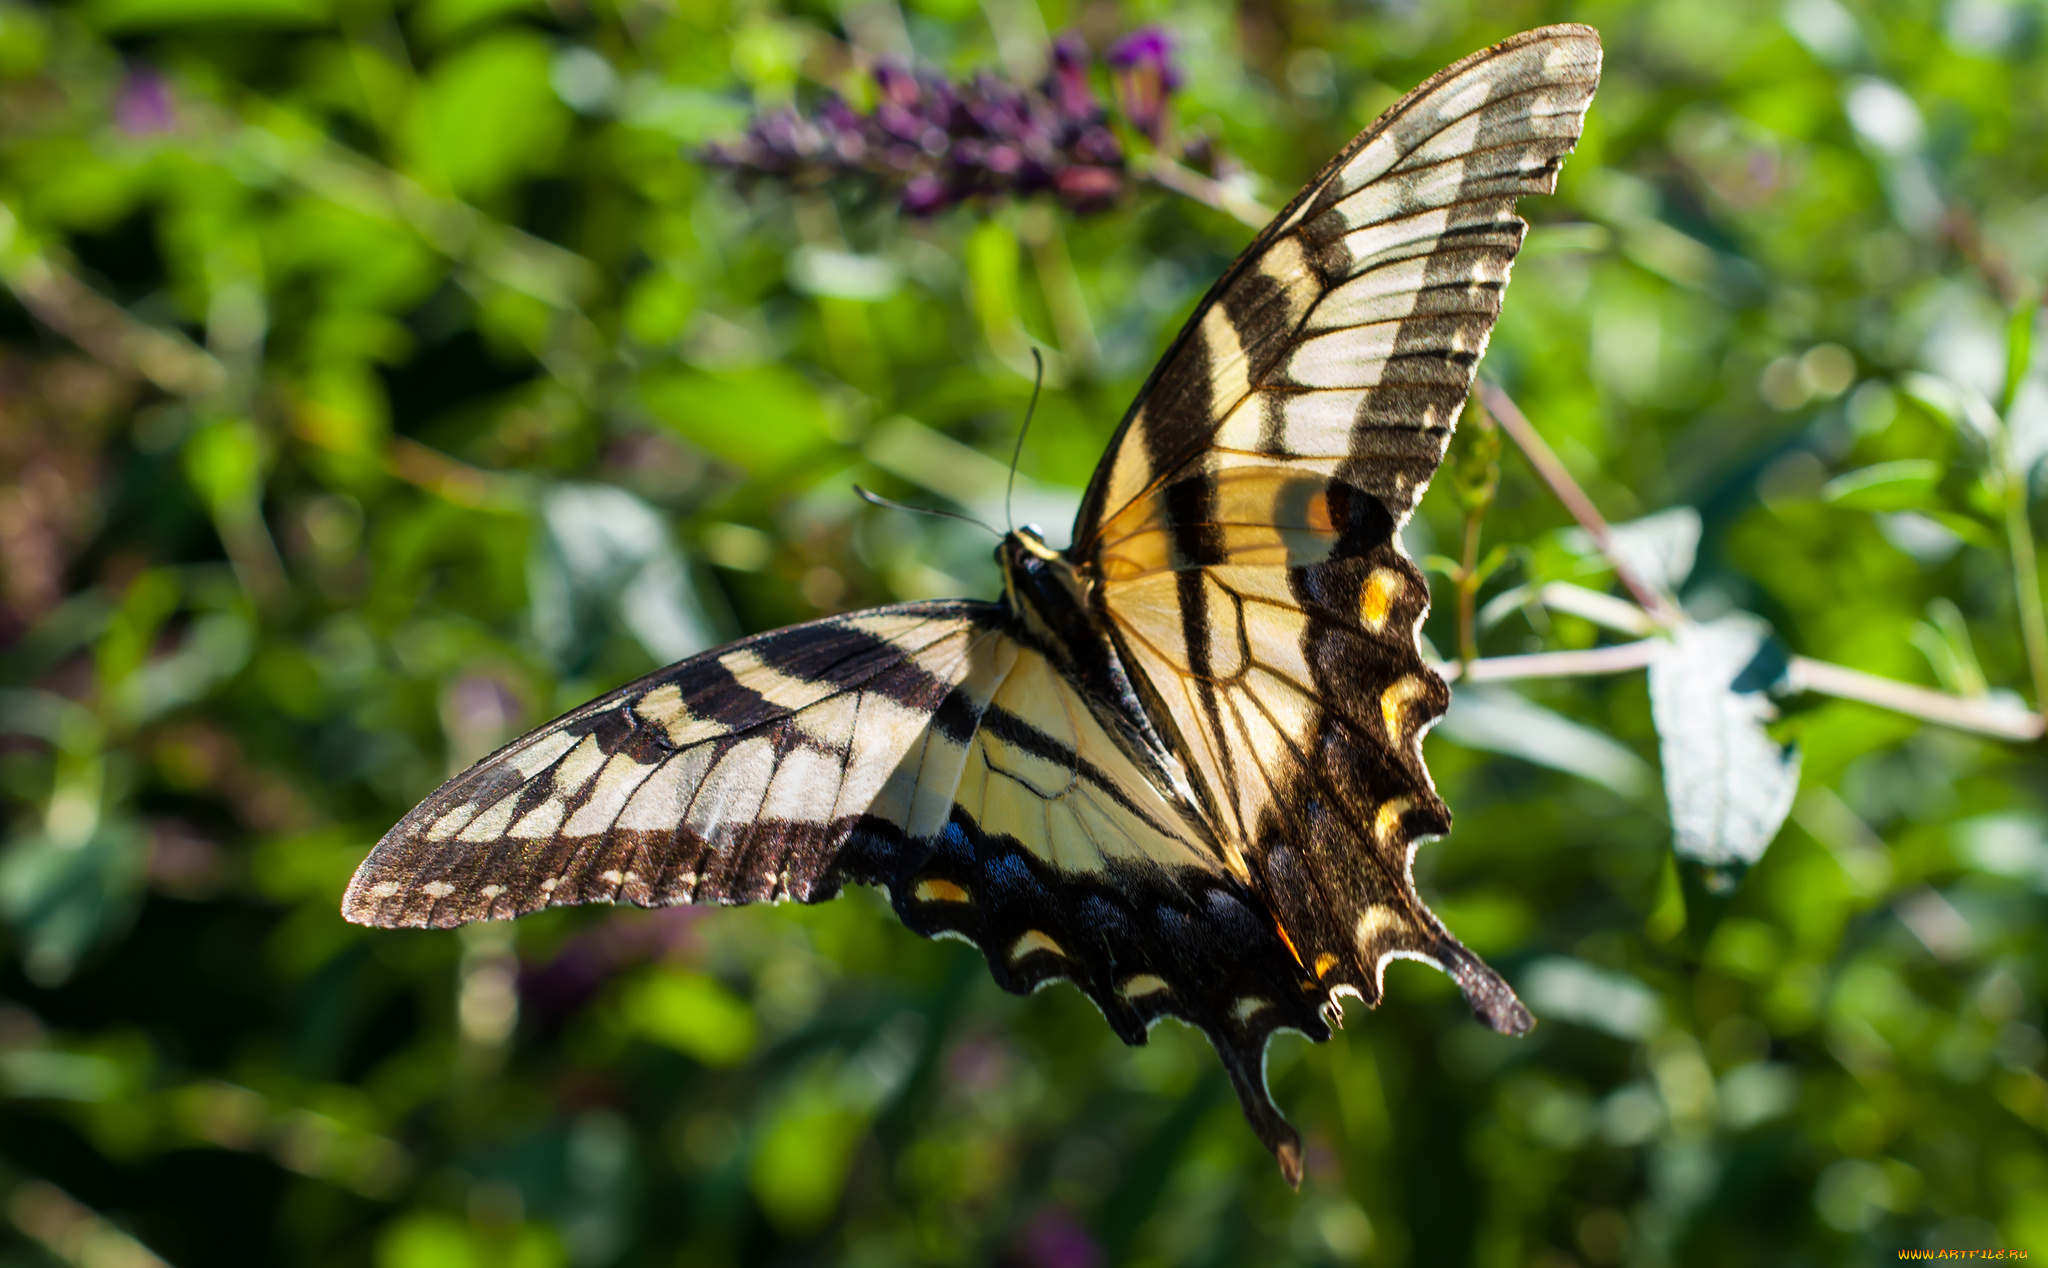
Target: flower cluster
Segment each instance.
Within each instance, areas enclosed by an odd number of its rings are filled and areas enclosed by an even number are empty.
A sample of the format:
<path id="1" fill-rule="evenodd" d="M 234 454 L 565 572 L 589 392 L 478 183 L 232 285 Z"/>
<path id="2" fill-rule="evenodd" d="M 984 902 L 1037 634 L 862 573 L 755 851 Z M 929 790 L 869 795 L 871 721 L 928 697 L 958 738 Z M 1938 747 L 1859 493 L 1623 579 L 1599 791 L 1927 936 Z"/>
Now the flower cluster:
<path id="1" fill-rule="evenodd" d="M 1040 84 L 1026 87 L 985 72 L 959 84 L 934 73 L 883 64 L 873 70 L 876 106 L 863 114 L 836 93 L 826 94 L 808 114 L 789 109 L 763 114 L 739 140 L 709 148 L 706 160 L 738 171 L 811 188 L 849 174 L 865 175 L 899 191 L 902 208 L 914 215 L 930 215 L 968 201 L 1049 193 L 1071 210 L 1086 214 L 1120 202 L 1130 187 L 1125 150 L 1091 84 L 1091 54 L 1079 38 L 1068 34 L 1053 45 L 1048 73 Z M 1165 33 L 1147 28 L 1117 43 L 1107 55 L 1119 110 L 1130 127 L 1158 145 L 1166 134 L 1170 95 L 1181 83 Z"/>

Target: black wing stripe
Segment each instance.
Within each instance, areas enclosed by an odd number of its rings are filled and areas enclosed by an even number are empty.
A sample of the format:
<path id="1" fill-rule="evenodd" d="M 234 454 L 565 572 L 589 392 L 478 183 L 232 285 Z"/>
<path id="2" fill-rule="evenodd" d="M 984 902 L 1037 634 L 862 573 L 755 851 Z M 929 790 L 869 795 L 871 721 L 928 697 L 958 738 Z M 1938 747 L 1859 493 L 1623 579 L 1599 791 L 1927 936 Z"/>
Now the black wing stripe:
<path id="1" fill-rule="evenodd" d="M 1469 291 L 1497 290 L 1521 241 L 1523 224 L 1512 214 L 1515 197 L 1549 190 L 1577 135 L 1600 69 L 1597 36 L 1587 27 L 1555 27 L 1524 34 L 1447 69 L 1404 98 L 1324 169 L 1218 282 L 1162 360 L 1127 418 L 1083 502 L 1074 537 L 1084 550 L 1104 523 L 1146 492 L 1177 481 L 1241 398 L 1261 385 L 1346 386 L 1419 379 L 1446 384 L 1468 377 L 1492 321 L 1487 316 L 1449 348 L 1407 343 L 1415 332 L 1401 332 L 1380 352 L 1354 347 L 1348 356 L 1309 357 L 1303 373 L 1285 373 L 1302 323 L 1324 293 L 1371 269 L 1415 259 L 1420 273 L 1408 291 L 1420 312 L 1383 299 L 1390 320 L 1429 314 L 1415 288 L 1450 285 Z M 1444 370 L 1403 368 L 1370 375 L 1359 367 L 1398 354 L 1429 351 L 1450 359 Z M 1398 505 L 1411 502 L 1419 487 L 1390 488 Z"/>

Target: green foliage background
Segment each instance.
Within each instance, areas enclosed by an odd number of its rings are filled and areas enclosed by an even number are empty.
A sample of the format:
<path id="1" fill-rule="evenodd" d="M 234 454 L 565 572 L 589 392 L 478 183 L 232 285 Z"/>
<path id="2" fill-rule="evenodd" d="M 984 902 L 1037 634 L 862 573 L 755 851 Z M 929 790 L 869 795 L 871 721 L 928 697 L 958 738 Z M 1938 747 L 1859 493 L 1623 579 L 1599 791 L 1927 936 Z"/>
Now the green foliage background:
<path id="1" fill-rule="evenodd" d="M 1689 504 L 1705 519 L 1692 609 L 1760 611 L 1795 652 L 1968 694 L 2027 682 L 1997 496 L 1971 430 L 1922 402 L 1929 373 L 2003 403 L 2011 312 L 2048 271 L 2048 10 L 2026 0 L 1565 3 L 1099 3 L 704 0 L 0 0 L 0 720 L 0 1178 L 6 1263 L 263 1263 L 492 1264 L 1791 1264 L 1875 1262 L 1908 1245 L 2048 1248 L 2043 922 L 2048 896 L 2039 750 L 1969 738 L 1856 704 L 1795 701 L 1778 729 L 1806 754 L 1798 808 L 1716 924 L 1680 897 L 1642 675 L 1526 684 L 1526 696 L 1622 743 L 1603 784 L 1433 737 L 1428 752 L 1458 829 L 1416 860 L 1421 890 L 1547 1019 L 1521 1042 L 1481 1031 L 1441 975 L 1396 962 L 1384 1006 L 1321 1047 L 1280 1039 L 1269 1073 L 1311 1146 L 1303 1193 L 1284 1188 L 1197 1034 L 1167 1025 L 1128 1051 L 1073 990 L 1005 997 L 968 946 L 914 939 L 871 893 L 825 906 L 703 913 L 565 912 L 454 934 L 367 932 L 339 920 L 340 888 L 374 839 L 450 771 L 601 689 L 729 636 L 886 599 L 992 591 L 986 539 L 966 527 L 861 506 L 850 483 L 994 516 L 1037 342 L 1054 372 L 1023 457 L 1027 517 L 1058 523 L 1152 359 L 1249 230 L 1156 188 L 1085 221 L 1033 204 L 907 221 L 859 189 L 745 195 L 688 156 L 762 107 L 861 82 L 846 40 L 960 72 L 1034 55 L 1050 30 L 1106 39 L 1156 19 L 1181 40 L 1182 116 L 1215 128 L 1277 203 L 1397 94 L 1457 55 L 1546 20 L 1598 24 L 1609 61 L 1582 147 L 1544 201 L 1487 362 L 1615 520 Z M 1516 548 L 1484 594 L 1551 578 L 1610 584 L 1513 453 L 1486 537 Z M 1482 635 L 1487 655 L 1593 644 L 1584 621 L 1524 610 Z M 2048 380 L 2036 369 L 2007 415 L 2019 451 L 2048 449 Z M 1428 499 L 1411 544 L 1455 555 L 1460 512 Z"/>

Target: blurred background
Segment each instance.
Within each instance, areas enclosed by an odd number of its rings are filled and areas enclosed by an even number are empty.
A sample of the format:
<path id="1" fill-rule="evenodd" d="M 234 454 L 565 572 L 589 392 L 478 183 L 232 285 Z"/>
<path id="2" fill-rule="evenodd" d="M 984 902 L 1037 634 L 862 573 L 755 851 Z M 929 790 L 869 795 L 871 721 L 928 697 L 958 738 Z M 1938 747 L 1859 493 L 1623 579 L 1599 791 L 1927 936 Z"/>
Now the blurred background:
<path id="1" fill-rule="evenodd" d="M 339 920 L 341 887 L 378 835 L 454 770 L 602 689 L 738 634 L 891 599 L 995 592 L 989 540 L 970 526 L 863 506 L 850 484 L 994 520 L 1039 347 L 1048 380 L 1022 459 L 1017 518 L 1064 527 L 1104 442 L 1168 337 L 1253 231 L 1228 208 L 1278 204 L 1396 96 L 1448 61 L 1520 29 L 1568 18 L 1602 28 L 1607 75 L 1556 197 L 1523 203 L 1535 224 L 1487 363 L 1613 520 L 1646 521 L 1694 613 L 1758 612 L 1792 651 L 1972 697 L 2031 696 L 1993 411 L 2021 486 L 2048 443 L 2048 375 L 2018 375 L 2048 254 L 2048 9 L 2036 0 L 1730 2 L 877 0 L 0 0 L 0 1263 L 205 1265 L 1270 1264 L 1612 1265 L 1873 1263 L 1907 1246 L 2048 1248 L 2048 1094 L 2041 1027 L 2048 875 L 2039 748 L 1973 738 L 1858 704 L 1796 699 L 1773 728 L 1805 755 L 1791 818 L 1723 909 L 1684 901 L 1641 673 L 1469 692 L 1427 750 L 1458 827 L 1416 860 L 1420 889 L 1544 1020 L 1520 1042 L 1481 1030 L 1442 975 L 1397 961 L 1384 1004 L 1324 1045 L 1278 1039 L 1269 1077 L 1310 1144 L 1304 1190 L 1287 1191 L 1198 1034 L 1170 1024 L 1126 1050 L 1075 990 L 1005 997 L 969 946 L 916 939 L 867 891 L 818 908 L 563 912 L 452 933 L 367 932 Z M 874 137 L 884 107 L 981 73 L 1108 116 L 1033 175 L 985 157 L 980 185 L 932 184 Z M 1479 594 L 1483 654 L 1592 646 L 1595 626 L 1525 600 L 1543 583 L 1613 584 L 1557 502 L 1510 449 L 1484 542 L 1507 547 Z M 1442 481 L 1409 533 L 1415 554 L 1458 554 L 1463 512 Z M 1164 188 L 1154 150 L 1177 157 L 1207 201 Z M 1428 634 L 1457 646 L 1448 585 Z"/>

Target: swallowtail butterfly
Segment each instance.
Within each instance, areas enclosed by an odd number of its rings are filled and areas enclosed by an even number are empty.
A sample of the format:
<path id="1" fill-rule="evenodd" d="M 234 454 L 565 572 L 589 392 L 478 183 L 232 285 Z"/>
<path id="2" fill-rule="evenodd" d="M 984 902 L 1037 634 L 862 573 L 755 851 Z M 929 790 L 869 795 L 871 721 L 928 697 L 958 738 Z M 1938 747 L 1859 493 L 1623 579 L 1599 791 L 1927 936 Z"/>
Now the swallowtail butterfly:
<path id="1" fill-rule="evenodd" d="M 1344 993 L 1376 1005 L 1390 957 L 1423 959 L 1450 974 L 1482 1022 L 1510 1034 L 1533 1024 L 1511 989 L 1424 906 L 1410 877 L 1415 843 L 1450 828 L 1419 747 L 1450 696 L 1417 644 L 1429 590 L 1397 536 L 1438 465 L 1489 338 L 1526 225 L 1513 212 L 1517 196 L 1551 192 L 1598 81 L 1602 51 L 1593 28 L 1562 24 L 1524 33 L 1456 62 L 1398 101 L 1311 180 L 1210 290 L 1137 396 L 1086 491 L 1067 551 L 1017 529 L 999 547 L 1002 599 L 898 604 L 758 635 L 663 669 L 549 723 L 451 780 L 389 831 L 353 877 L 342 911 L 360 924 L 444 927 L 566 904 L 822 902 L 850 883 L 881 886 L 911 931 L 972 940 L 1007 991 L 1071 980 L 1131 1045 L 1166 1015 L 1198 1026 L 1217 1047 L 1252 1126 L 1298 1184 L 1301 1141 L 1267 1094 L 1263 1056 L 1278 1029 L 1326 1040 Z"/>

